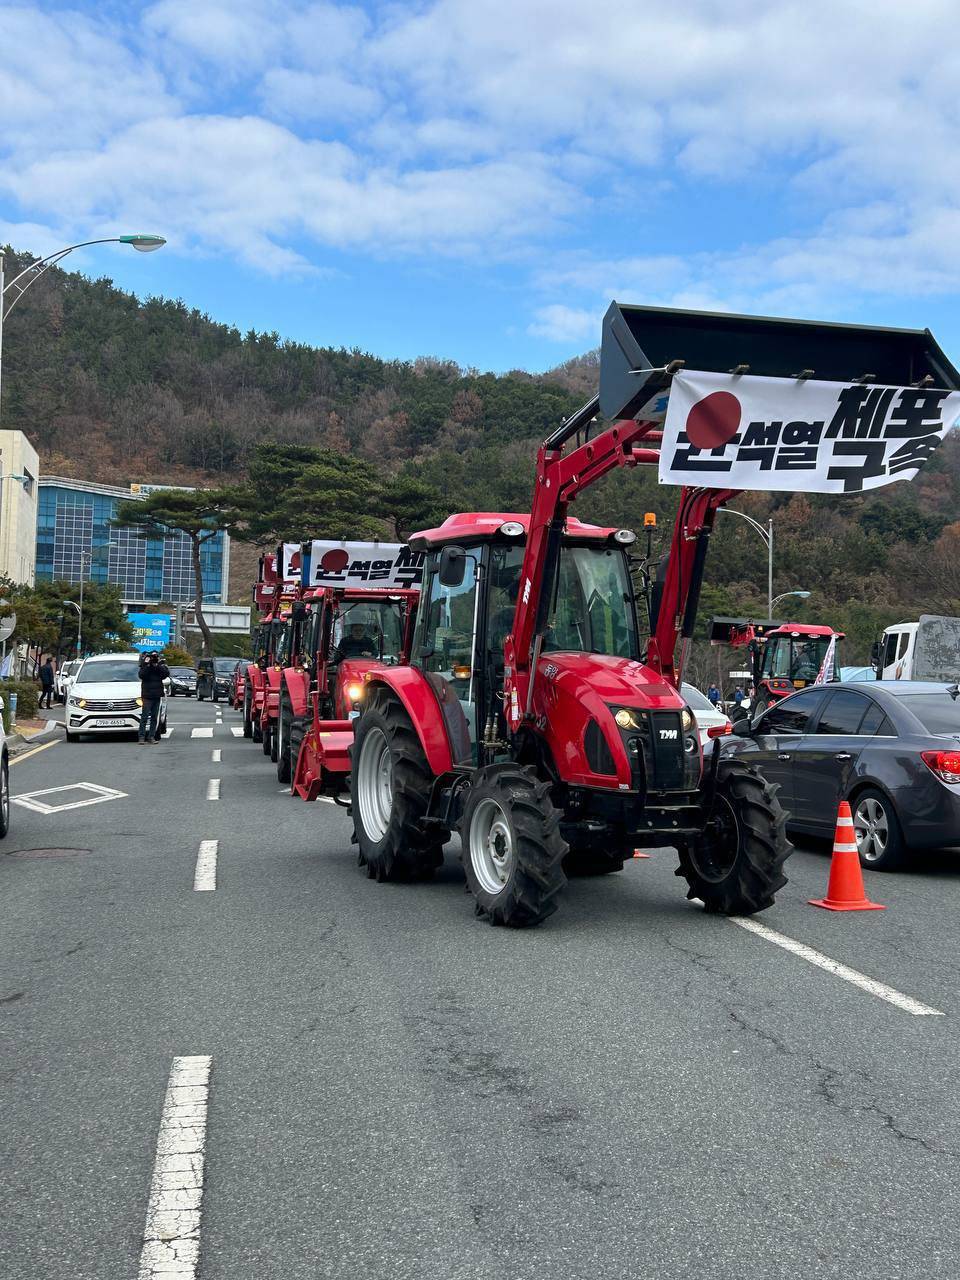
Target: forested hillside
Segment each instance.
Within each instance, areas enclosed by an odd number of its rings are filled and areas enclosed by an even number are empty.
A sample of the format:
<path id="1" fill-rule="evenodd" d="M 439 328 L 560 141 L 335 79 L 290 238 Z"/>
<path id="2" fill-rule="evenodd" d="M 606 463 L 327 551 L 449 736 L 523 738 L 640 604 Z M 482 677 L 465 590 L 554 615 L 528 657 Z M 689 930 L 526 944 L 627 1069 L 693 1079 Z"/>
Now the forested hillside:
<path id="1" fill-rule="evenodd" d="M 110 283 L 53 269 L 29 291 L 10 316 L 4 336 L 2 425 L 24 429 L 41 452 L 44 470 L 107 482 L 221 483 L 242 477 L 253 446 L 264 440 L 325 447 L 367 460 L 389 475 L 413 474 L 437 487 L 445 510 L 528 508 L 536 443 L 590 393 L 596 382 L 597 358 L 588 354 L 542 376 L 517 371 L 500 376 L 462 369 L 444 360 L 385 361 L 364 353 L 285 342 L 279 334 L 241 333 L 175 301 L 154 298 L 143 304 Z M 776 526 L 775 591 L 810 590 L 811 600 L 788 608 L 793 618 L 834 622 L 851 634 L 845 661 L 864 661 L 876 628 L 923 611 L 960 612 L 960 440 L 954 432 L 917 481 L 858 498 L 746 495 L 736 504 L 763 521 L 772 512 Z M 702 612 L 765 612 L 766 560 L 759 537 L 735 516 L 720 516 Z M 657 511 L 664 546 L 675 509 L 676 491 L 659 487 L 649 470 L 613 476 L 583 498 L 580 516 L 639 528 L 645 510 Z M 11 251 L 7 259 L 8 279 L 29 259 Z"/>

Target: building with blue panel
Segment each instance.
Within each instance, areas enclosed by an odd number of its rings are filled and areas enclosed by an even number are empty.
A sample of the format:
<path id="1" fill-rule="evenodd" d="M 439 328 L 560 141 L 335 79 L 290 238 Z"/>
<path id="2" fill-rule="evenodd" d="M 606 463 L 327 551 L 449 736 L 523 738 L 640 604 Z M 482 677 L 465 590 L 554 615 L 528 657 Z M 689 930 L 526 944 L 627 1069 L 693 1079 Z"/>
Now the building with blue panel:
<path id="1" fill-rule="evenodd" d="M 191 544 L 189 537 L 175 532 L 160 540 L 142 539 L 134 529 L 116 529 L 109 526 L 121 501 L 142 496 L 157 486 L 115 487 L 51 476 L 40 476 L 38 488 L 36 579 L 118 583 L 125 604 L 192 603 L 194 592 Z M 205 599 L 213 603 L 226 603 L 228 587 L 229 535 L 221 532 L 201 546 L 201 558 Z"/>

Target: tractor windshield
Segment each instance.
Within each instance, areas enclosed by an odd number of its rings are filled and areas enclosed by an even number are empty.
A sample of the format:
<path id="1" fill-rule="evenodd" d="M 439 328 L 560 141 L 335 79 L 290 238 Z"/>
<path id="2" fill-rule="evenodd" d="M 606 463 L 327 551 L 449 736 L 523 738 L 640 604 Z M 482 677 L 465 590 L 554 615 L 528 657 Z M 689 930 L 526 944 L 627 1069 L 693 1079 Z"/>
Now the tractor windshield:
<path id="1" fill-rule="evenodd" d="M 762 678 L 783 678 L 808 682 L 815 680 L 819 673 L 830 642 L 830 636 L 802 636 L 798 637 L 774 637 L 768 642 L 761 674 Z"/>
<path id="2" fill-rule="evenodd" d="M 367 657 L 382 659 L 397 659 L 402 651 L 403 627 L 399 602 L 386 600 L 382 602 L 362 601 L 343 603 L 335 624 L 333 661 L 338 662 L 345 659 Z"/>
<path id="3" fill-rule="evenodd" d="M 551 623 L 544 640 L 543 650 L 563 650 L 598 653 L 635 659 L 639 656 L 632 593 L 623 554 L 620 548 L 568 546 L 562 550 L 557 593 Z"/>

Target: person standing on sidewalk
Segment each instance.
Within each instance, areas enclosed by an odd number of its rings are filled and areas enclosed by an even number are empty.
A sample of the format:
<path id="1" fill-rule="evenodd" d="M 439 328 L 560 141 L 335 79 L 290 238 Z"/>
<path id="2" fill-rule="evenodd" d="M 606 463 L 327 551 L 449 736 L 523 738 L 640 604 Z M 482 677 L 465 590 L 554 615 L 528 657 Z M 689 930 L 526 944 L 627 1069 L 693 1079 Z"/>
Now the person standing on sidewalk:
<path id="1" fill-rule="evenodd" d="M 39 708 L 51 709 L 55 686 L 55 673 L 51 655 L 46 655 L 40 669 L 39 674 L 41 689 Z"/>
<path id="2" fill-rule="evenodd" d="M 149 742 L 154 743 L 159 741 L 159 718 L 161 701 L 165 693 L 164 682 L 169 676 L 169 670 L 155 651 L 148 655 L 142 653 L 139 666 L 139 675 L 141 682 L 142 707 L 138 738 L 139 743 Z"/>

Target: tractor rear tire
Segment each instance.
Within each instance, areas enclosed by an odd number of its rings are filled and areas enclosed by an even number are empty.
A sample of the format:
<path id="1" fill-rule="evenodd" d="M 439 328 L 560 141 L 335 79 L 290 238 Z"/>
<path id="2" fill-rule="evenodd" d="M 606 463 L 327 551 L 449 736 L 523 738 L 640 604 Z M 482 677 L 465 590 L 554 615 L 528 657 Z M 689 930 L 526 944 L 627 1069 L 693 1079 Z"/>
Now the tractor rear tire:
<path id="1" fill-rule="evenodd" d="M 283 784 L 289 784 L 293 773 L 290 751 L 290 733 L 293 717 L 292 709 L 287 699 L 281 696 L 276 736 L 276 749 L 277 777 L 279 782 Z"/>
<path id="2" fill-rule="evenodd" d="M 259 739 L 264 756 L 271 757 L 271 742 L 273 735 L 273 725 L 271 721 L 261 721 Z"/>
<path id="3" fill-rule="evenodd" d="M 690 886 L 687 897 L 701 899 L 707 912 L 728 915 L 750 915 L 773 905 L 776 892 L 787 883 L 782 866 L 793 849 L 785 834 L 786 816 L 776 796 L 777 787 L 765 781 L 757 770 L 740 759 L 730 758 L 719 761 L 713 821 L 687 847 L 680 850 L 680 864 L 675 874 L 686 878 Z"/>
<path id="4" fill-rule="evenodd" d="M 550 801 L 550 784 L 539 779 L 534 770 L 514 764 L 500 764 L 477 770 L 470 788 L 461 823 L 462 857 L 468 888 L 475 898 L 477 914 L 486 916 L 491 924 L 519 927 L 537 925 L 557 909 L 559 896 L 567 883 L 562 861 L 569 850 L 559 831 L 560 814 Z"/>
<path id="5" fill-rule="evenodd" d="M 376 691 L 357 723 L 351 755 L 351 797 L 356 839 L 359 847 L 358 865 L 366 868 L 368 877 L 382 882 L 428 878 L 443 861 L 443 846 L 450 834 L 444 829 L 425 831 L 421 823 L 429 805 L 433 776 L 411 718 L 394 694 L 382 689 Z"/>
<path id="6" fill-rule="evenodd" d="M 250 739 L 253 735 L 252 708 L 252 691 L 248 682 L 245 689 L 243 705 L 243 737 Z"/>
<path id="7" fill-rule="evenodd" d="M 287 757 L 290 763 L 290 769 L 287 781 L 292 785 L 295 778 L 301 748 L 309 726 L 308 718 L 295 717 L 290 723 L 289 742 Z"/>

